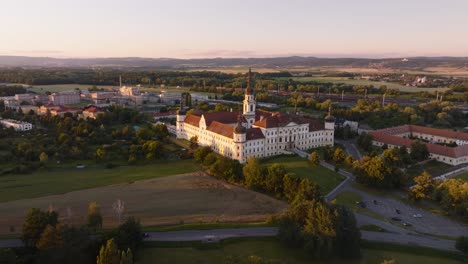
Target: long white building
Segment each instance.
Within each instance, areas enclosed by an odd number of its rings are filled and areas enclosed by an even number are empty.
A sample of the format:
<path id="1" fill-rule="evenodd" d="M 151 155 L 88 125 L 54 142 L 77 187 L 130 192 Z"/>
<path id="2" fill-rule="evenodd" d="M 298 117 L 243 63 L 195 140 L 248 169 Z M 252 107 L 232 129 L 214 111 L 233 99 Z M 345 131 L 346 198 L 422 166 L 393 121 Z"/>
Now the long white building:
<path id="1" fill-rule="evenodd" d="M 333 146 L 334 142 L 334 119 L 329 112 L 324 122 L 314 119 L 307 118 L 293 114 L 257 110 L 255 97 L 251 85 L 251 73 L 249 69 L 248 83 L 243 103 L 243 113 L 227 112 L 199 113 L 195 112 L 187 116 L 184 109 L 177 111 L 176 137 L 188 140 L 194 136 L 198 137 L 198 145 L 209 146 L 216 152 L 227 157 L 238 160 L 242 163 L 246 162 L 249 157 L 255 157 L 262 158 L 281 154 L 293 148 L 305 150 L 328 145 Z"/>
<path id="2" fill-rule="evenodd" d="M 10 119 L 1 119 L 0 117 L 0 124 L 5 127 L 8 128 L 12 128 L 16 131 L 28 131 L 32 129 L 33 127 L 31 123 L 21 121 Z"/>

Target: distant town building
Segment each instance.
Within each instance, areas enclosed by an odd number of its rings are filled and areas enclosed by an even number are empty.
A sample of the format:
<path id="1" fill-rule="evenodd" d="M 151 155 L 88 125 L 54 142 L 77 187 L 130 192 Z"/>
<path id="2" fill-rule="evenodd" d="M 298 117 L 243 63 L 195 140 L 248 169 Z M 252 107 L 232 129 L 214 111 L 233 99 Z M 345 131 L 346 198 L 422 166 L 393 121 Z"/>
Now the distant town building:
<path id="1" fill-rule="evenodd" d="M 76 114 L 80 112 L 81 112 L 81 108 L 62 106 L 64 105 L 57 105 L 50 103 L 40 107 L 38 110 L 38 114 L 41 115 L 45 115 L 49 113 L 50 113 L 51 116 L 62 116 L 62 117 L 67 113 Z"/>
<path id="2" fill-rule="evenodd" d="M 97 118 L 99 114 L 101 114 L 105 113 L 105 111 L 98 107 L 92 105 L 92 106 L 85 107 L 82 112 L 80 116 L 81 118 L 85 119 L 89 118 L 91 119 L 95 119 Z"/>
<path id="3" fill-rule="evenodd" d="M 28 131 L 32 129 L 33 127 L 31 123 L 21 121 L 10 119 L 0 119 L 0 124 L 5 127 L 8 128 L 12 128 L 16 131 Z"/>
<path id="4" fill-rule="evenodd" d="M 80 95 L 78 91 L 68 91 L 66 92 L 54 93 L 50 95 L 49 96 L 49 101 L 56 105 L 64 105 L 79 104 L 81 99 Z"/>
<path id="5" fill-rule="evenodd" d="M 170 105 L 174 105 L 178 103 L 179 103 L 182 98 L 182 93 L 178 92 L 173 92 L 161 91 L 160 95 L 159 95 L 161 103 L 167 104 Z M 193 101 L 193 96 L 192 99 Z"/>
<path id="6" fill-rule="evenodd" d="M 371 131 L 369 134 L 373 136 L 373 145 L 380 146 L 386 145 L 391 148 L 405 146 L 410 150 L 412 142 L 416 139 L 420 139 L 425 143 L 430 154 L 430 158 L 451 165 L 456 165 L 468 163 L 468 133 L 446 130 L 413 125 L 405 125 L 401 126 Z M 454 147 L 447 146 L 446 144 L 453 144 L 454 142 L 458 146 Z"/>
<path id="7" fill-rule="evenodd" d="M 140 90 L 137 87 L 123 86 L 119 89 L 122 96 L 140 96 L 141 94 Z"/>

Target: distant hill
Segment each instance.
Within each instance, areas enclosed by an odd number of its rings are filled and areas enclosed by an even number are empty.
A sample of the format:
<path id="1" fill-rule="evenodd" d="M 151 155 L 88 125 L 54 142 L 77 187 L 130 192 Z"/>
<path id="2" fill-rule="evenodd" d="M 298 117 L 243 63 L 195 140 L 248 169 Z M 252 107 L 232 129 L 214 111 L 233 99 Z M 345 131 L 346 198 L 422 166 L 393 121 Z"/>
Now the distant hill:
<path id="1" fill-rule="evenodd" d="M 468 57 L 416 57 L 404 59 L 400 58 L 377 59 L 355 58 L 332 58 L 300 57 L 296 56 L 288 57 L 262 58 L 219 58 L 197 59 L 150 58 L 131 57 L 123 58 L 62 58 L 40 57 L 10 56 L 0 56 L 0 67 L 99 67 L 130 68 L 134 67 L 143 68 L 208 68 L 231 67 L 241 67 L 286 68 L 329 67 L 381 68 L 398 69 L 409 69 L 420 70 L 429 67 L 453 67 L 457 68 L 468 67 Z"/>

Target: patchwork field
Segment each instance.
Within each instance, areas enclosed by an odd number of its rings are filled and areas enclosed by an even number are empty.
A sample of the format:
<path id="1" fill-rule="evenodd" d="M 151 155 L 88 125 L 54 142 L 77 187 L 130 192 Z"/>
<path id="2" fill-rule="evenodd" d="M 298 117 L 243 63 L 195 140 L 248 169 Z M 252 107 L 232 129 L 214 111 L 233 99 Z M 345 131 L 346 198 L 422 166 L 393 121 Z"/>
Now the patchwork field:
<path id="1" fill-rule="evenodd" d="M 197 172 L 169 177 L 165 177 L 148 180 L 77 191 L 62 194 L 30 199 L 26 199 L 0 203 L 0 234 L 11 234 L 10 227 L 14 227 L 15 233 L 20 231 L 23 220 L 28 210 L 33 207 L 45 209 L 50 207 L 59 212 L 62 222 L 74 224 L 81 224 L 85 222 L 88 202 L 95 201 L 101 205 L 101 210 L 104 220 L 104 228 L 110 228 L 117 224 L 116 217 L 112 210 L 112 205 L 118 198 L 125 202 L 125 216 L 134 216 L 140 219 L 144 226 L 152 226 L 156 225 L 207 222 L 251 222 L 264 221 L 268 215 L 280 213 L 287 208 L 287 204 L 274 198 L 223 182 Z"/>
<path id="2" fill-rule="evenodd" d="M 303 158 L 296 156 L 292 156 L 290 157 L 281 157 L 272 159 L 267 161 L 267 165 L 268 164 L 278 163 L 284 166 L 288 172 L 293 173 L 302 178 L 308 178 L 317 183 L 322 189 L 324 195 L 332 190 L 340 183 L 344 180 L 344 176 L 337 173 L 319 165 L 320 166 L 311 166 L 307 160 Z"/>
<path id="3" fill-rule="evenodd" d="M 395 260 L 395 263 L 430 264 L 437 264 L 441 263 L 448 264 L 456 264 L 464 262 L 440 256 L 429 256 L 413 254 L 410 252 L 401 252 L 389 251 L 384 249 L 380 250 L 368 249 L 363 250 L 363 257 L 359 260 L 345 260 L 337 259 L 325 262 L 321 261 L 315 261 L 308 259 L 302 250 L 287 248 L 274 239 L 251 239 L 246 241 L 234 242 L 228 244 L 218 249 L 204 250 L 196 249 L 188 247 L 182 248 L 146 248 L 139 254 L 137 263 L 145 264 L 156 263 L 179 263 L 183 264 L 200 263 L 210 264 L 213 263 L 254 263 L 247 261 L 249 256 L 256 255 L 267 261 L 274 263 L 304 264 L 309 263 L 358 264 L 378 264 L 383 262 L 383 260 Z"/>

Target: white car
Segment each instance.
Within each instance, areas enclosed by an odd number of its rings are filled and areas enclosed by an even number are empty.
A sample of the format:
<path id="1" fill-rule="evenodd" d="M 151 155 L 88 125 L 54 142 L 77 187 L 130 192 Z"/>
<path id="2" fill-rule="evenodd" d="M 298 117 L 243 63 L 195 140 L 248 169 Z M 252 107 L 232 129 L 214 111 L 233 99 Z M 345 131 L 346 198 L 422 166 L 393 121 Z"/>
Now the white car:
<path id="1" fill-rule="evenodd" d="M 416 218 L 422 218 L 422 215 L 420 214 L 413 214 L 413 217 Z"/>

